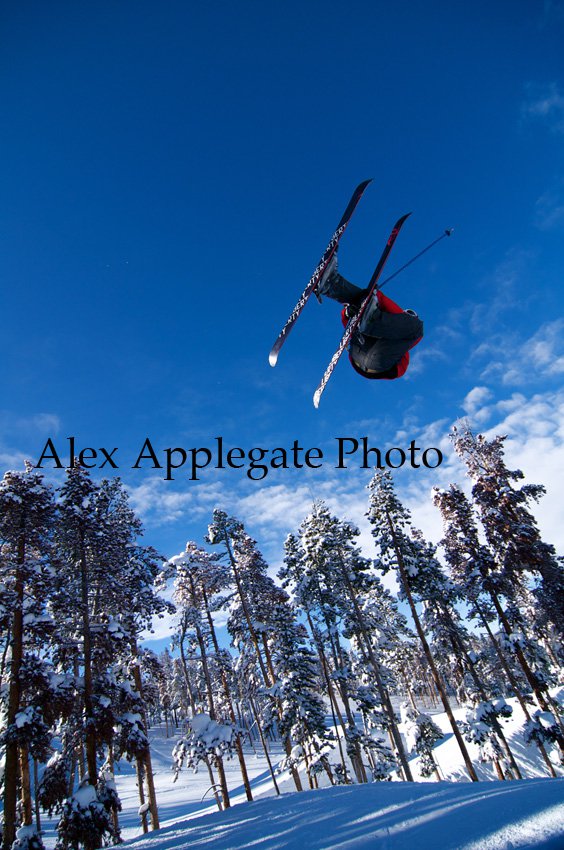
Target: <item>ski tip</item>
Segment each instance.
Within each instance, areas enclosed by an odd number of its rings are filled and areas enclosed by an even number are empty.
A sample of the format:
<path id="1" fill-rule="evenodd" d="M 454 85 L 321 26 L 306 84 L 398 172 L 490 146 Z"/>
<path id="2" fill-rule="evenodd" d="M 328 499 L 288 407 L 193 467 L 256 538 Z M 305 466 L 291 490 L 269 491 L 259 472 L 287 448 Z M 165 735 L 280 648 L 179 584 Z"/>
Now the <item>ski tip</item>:
<path id="1" fill-rule="evenodd" d="M 410 211 L 399 218 L 395 225 L 395 229 L 399 229 L 412 214 L 412 212 Z"/>
<path id="2" fill-rule="evenodd" d="M 278 353 L 274 351 L 271 351 L 269 355 L 269 363 L 271 367 L 275 367 L 277 363 L 278 355 Z"/>
<path id="3" fill-rule="evenodd" d="M 355 190 L 355 194 L 359 193 L 362 194 L 370 184 L 371 183 L 373 182 L 374 178 L 368 178 L 360 183 L 356 188 Z"/>

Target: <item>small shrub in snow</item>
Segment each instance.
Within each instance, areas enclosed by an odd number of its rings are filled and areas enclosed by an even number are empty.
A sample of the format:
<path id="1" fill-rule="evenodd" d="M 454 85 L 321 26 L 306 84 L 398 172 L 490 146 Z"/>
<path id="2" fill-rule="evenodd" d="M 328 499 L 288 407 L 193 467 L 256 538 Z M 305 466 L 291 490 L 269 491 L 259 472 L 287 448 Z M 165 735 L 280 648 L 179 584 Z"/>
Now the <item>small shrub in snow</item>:
<path id="1" fill-rule="evenodd" d="M 57 827 L 58 839 L 55 850 L 80 850 L 81 845 L 93 848 L 119 843 L 120 837 L 116 833 L 109 813 L 111 806 L 111 796 L 105 787 L 100 798 L 95 787 L 84 780 L 72 796 L 67 799 L 63 807 L 62 816 Z"/>
<path id="2" fill-rule="evenodd" d="M 44 850 L 44 845 L 40 836 L 33 825 L 19 827 L 16 833 L 16 838 L 12 846 L 11 850 Z"/>

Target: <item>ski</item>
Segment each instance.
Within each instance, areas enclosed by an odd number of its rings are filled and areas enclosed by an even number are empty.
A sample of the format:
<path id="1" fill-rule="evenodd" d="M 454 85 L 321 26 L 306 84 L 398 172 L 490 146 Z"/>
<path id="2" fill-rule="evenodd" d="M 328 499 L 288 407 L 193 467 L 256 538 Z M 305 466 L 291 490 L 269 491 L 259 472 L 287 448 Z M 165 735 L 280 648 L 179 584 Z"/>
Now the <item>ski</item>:
<path id="1" fill-rule="evenodd" d="M 318 408 L 322 394 L 344 350 L 348 346 L 353 335 L 360 323 L 363 315 L 372 297 L 377 289 L 378 281 L 397 237 L 404 223 L 411 213 L 407 213 L 398 220 L 393 228 L 377 265 L 368 285 L 369 291 L 362 303 L 358 312 L 350 321 L 346 327 L 338 347 L 330 361 L 318 387 L 313 396 L 314 407 Z"/>
<path id="2" fill-rule="evenodd" d="M 323 274 L 326 267 L 334 253 L 345 230 L 366 188 L 373 179 L 368 179 L 359 184 L 355 190 L 341 219 L 334 233 L 313 274 L 271 349 L 269 356 L 269 362 L 272 367 L 276 365 L 279 353 L 286 339 Z"/>

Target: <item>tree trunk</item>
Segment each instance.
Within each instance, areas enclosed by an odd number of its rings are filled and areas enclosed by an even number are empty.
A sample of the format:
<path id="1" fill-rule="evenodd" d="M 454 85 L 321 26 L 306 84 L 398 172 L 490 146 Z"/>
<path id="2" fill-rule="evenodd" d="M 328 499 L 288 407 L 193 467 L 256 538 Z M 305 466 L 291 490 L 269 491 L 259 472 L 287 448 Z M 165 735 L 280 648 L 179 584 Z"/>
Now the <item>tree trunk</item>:
<path id="1" fill-rule="evenodd" d="M 34 788 L 34 798 L 35 820 L 37 834 L 41 834 L 41 821 L 39 799 L 38 790 L 39 792 L 39 787 L 38 764 L 36 759 L 34 757 L 33 762 Z"/>
<path id="2" fill-rule="evenodd" d="M 537 700 L 539 707 L 544 711 L 552 713 L 560 730 L 557 740 L 561 753 L 564 757 L 564 731 L 562 723 L 559 717 L 558 709 L 552 705 L 550 695 L 546 693 L 540 688 L 535 675 L 531 669 L 520 646 L 516 645 L 515 652 L 525 676 Z M 495 592 L 491 590 L 490 594 L 495 607 L 504 630 L 509 638 L 512 634 L 512 628 L 497 596 Z"/>
<path id="3" fill-rule="evenodd" d="M 347 778 L 347 770 L 345 757 L 342 746 L 342 742 L 337 725 L 337 718 L 342 729 L 344 738 L 346 739 L 346 729 L 343 718 L 337 703 L 332 681 L 330 677 L 325 653 L 320 636 L 317 629 L 313 623 L 309 611 L 305 611 L 311 633 L 316 646 L 317 651 L 326 685 L 327 691 L 329 697 L 333 720 L 341 761 L 343 772 L 343 777 Z"/>
<path id="4" fill-rule="evenodd" d="M 12 618 L 12 654 L 10 668 L 8 703 L 6 722 L 7 728 L 15 723 L 16 716 L 19 710 L 21 697 L 20 676 L 23 654 L 23 615 L 24 585 L 22 571 L 25 559 L 25 513 L 22 513 L 21 530 L 18 545 L 16 572 L 14 589 L 15 599 L 15 605 Z M 17 815 L 17 796 L 19 767 L 18 762 L 18 746 L 15 740 L 7 740 L 5 748 L 4 786 L 4 809 L 3 846 L 6 850 L 10 850 L 15 839 Z"/>
<path id="5" fill-rule="evenodd" d="M 271 683 L 259 646 L 258 637 L 252 623 L 245 595 L 240 578 L 235 557 L 232 551 L 228 536 L 226 535 L 224 539 L 232 568 L 240 601 L 251 639 L 255 650 L 257 661 L 260 667 L 264 682 L 267 688 L 271 687 L 274 683 L 274 676 Z M 297 791 L 302 791 L 301 781 L 298 772 L 292 766 L 291 771 Z M 290 753 L 291 745 L 287 738 L 284 744 L 288 756 Z"/>
<path id="6" fill-rule="evenodd" d="M 345 729 L 345 739 L 347 743 L 347 749 L 357 780 L 361 784 L 367 782 L 367 778 L 362 760 L 362 755 L 359 742 L 356 740 L 352 741 L 352 748 L 355 752 L 351 754 L 349 748 L 351 744 L 347 730 Z M 343 705 L 349 726 L 352 729 L 356 727 L 354 716 L 350 706 L 350 700 L 345 680 L 340 677 L 337 682 L 337 686 Z M 343 660 L 340 645 L 336 644 L 331 633 L 331 626 L 324 613 L 325 624 L 329 638 L 329 644 L 335 670 L 343 670 Z"/>
<path id="7" fill-rule="evenodd" d="M 268 748 L 258 713 L 252 697 L 249 694 L 249 704 L 254 717 L 263 750 L 276 793 L 280 796 L 280 791 L 273 768 Z"/>
<path id="8" fill-rule="evenodd" d="M 83 664 L 84 668 L 84 714 L 87 779 L 89 784 L 96 787 L 97 779 L 96 738 L 94 729 L 93 706 L 93 685 L 92 662 L 92 651 L 88 600 L 89 590 L 89 581 L 83 532 L 81 528 L 80 547 L 81 610 L 82 618 Z"/>
<path id="9" fill-rule="evenodd" d="M 143 757 L 143 761 L 145 767 L 150 808 L 150 813 L 152 830 L 158 830 L 160 825 L 159 820 L 158 810 L 150 750 L 149 745 Z M 144 732 L 148 739 L 148 728 L 144 702 L 142 680 L 138 660 L 138 648 L 135 639 L 131 645 L 133 660 L 133 675 L 136 689 L 139 695 L 141 704 L 141 714 Z"/>
<path id="10" fill-rule="evenodd" d="M 229 684 L 225 670 L 221 664 L 220 657 L 220 648 L 216 633 L 212 615 L 204 582 L 202 580 L 201 585 L 202 595 L 211 637 L 215 653 L 221 668 L 221 678 L 223 690 L 228 709 L 231 722 L 235 727 L 237 724 Z M 253 801 L 253 798 L 244 755 L 242 743 L 241 734 L 237 733 L 235 739 L 236 750 L 240 767 L 242 779 L 248 801 Z"/>
<path id="11" fill-rule="evenodd" d="M 144 834 L 148 833 L 147 814 L 145 807 L 144 780 L 144 767 L 142 759 L 138 756 L 136 759 L 136 770 L 138 790 L 140 806 L 142 828 Z"/>
<path id="12" fill-rule="evenodd" d="M 27 746 L 21 746 L 19 751 L 20 759 L 21 794 L 22 812 L 22 825 L 29 826 L 33 824 L 33 807 L 31 791 L 31 783 L 29 759 L 29 755 Z"/>
<path id="13" fill-rule="evenodd" d="M 452 638 L 453 650 L 456 651 L 455 643 L 458 647 L 458 651 L 462 656 L 470 673 L 480 697 L 481 701 L 487 701 L 487 695 L 483 684 L 481 678 L 476 670 L 476 666 L 459 637 L 457 635 L 456 639 Z M 522 778 L 519 768 L 499 722 L 496 716 L 493 718 L 492 727 L 502 746 L 514 774 L 514 778 L 518 779 Z M 506 778 L 502 771 L 498 761 L 494 759 L 494 765 L 499 778 L 504 779 Z"/>
<path id="14" fill-rule="evenodd" d="M 391 517 L 386 510 L 386 515 L 391 533 L 403 587 L 417 632 L 434 682 L 460 750 L 471 780 L 478 781 L 478 777 L 459 729 L 457 725 L 446 693 L 438 671 L 435 665 L 434 660 L 420 621 L 409 585 L 409 581 L 402 554 Z"/>
<path id="15" fill-rule="evenodd" d="M 474 598 L 473 602 L 489 637 L 497 656 L 523 712 L 525 717 L 528 721 L 532 720 L 528 707 L 522 694 L 518 683 L 514 676 L 502 650 L 501 649 L 493 633 L 485 614 Z M 557 774 L 542 742 L 538 741 L 537 746 L 546 766 L 548 771 L 552 778 L 556 778 Z"/>
<path id="16" fill-rule="evenodd" d="M 207 660 L 207 654 L 204 637 L 198 623 L 195 627 L 198 642 L 200 649 L 200 658 L 202 665 L 207 692 L 209 715 L 212 720 L 216 720 L 216 715 L 213 692 L 211 677 Z M 222 793 L 223 807 L 225 809 L 230 807 L 230 801 L 223 761 L 221 755 L 214 755 L 213 757 L 218 774 Z M 192 577 L 189 578 L 192 584 L 192 591 L 194 597 L 194 590 Z"/>
<path id="17" fill-rule="evenodd" d="M 179 643 L 179 647 L 185 682 L 190 704 L 190 706 L 193 716 L 196 712 L 196 701 L 188 671 L 187 662 L 184 649 L 184 641 L 185 631 L 181 625 L 181 631 Z"/>
<path id="18" fill-rule="evenodd" d="M 396 722 L 395 715 L 389 694 L 383 683 L 380 666 L 375 656 L 372 645 L 356 595 L 345 566 L 341 557 L 341 563 L 343 575 L 356 616 L 359 628 L 358 635 L 361 639 L 373 670 L 382 707 L 388 719 L 389 729 L 401 766 L 406 781 L 413 781 L 413 776 L 407 758 L 400 733 Z"/>

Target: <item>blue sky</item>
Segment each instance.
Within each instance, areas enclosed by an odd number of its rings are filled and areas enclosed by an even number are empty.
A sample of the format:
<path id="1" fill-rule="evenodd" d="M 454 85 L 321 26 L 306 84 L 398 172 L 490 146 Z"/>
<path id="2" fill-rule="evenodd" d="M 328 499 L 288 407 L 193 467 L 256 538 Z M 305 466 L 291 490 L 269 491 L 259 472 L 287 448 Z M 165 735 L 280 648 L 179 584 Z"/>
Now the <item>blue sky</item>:
<path id="1" fill-rule="evenodd" d="M 0 65 L 1 127 L 0 461 L 6 470 L 38 457 L 49 436 L 63 454 L 69 434 L 82 446 L 118 448 L 119 470 L 146 525 L 146 539 L 168 556 L 180 551 L 189 537 L 201 540 L 214 505 L 240 515 L 274 564 L 281 558 L 281 542 L 319 496 L 339 512 L 361 522 L 371 470 L 333 468 L 337 437 L 368 438 L 372 446 L 441 446 L 446 460 L 436 472 L 401 470 L 396 480 L 419 522 L 436 540 L 441 531 L 428 496 L 430 485 L 462 479 L 445 437 L 456 418 L 467 414 L 478 429 L 508 433 L 509 461 L 550 489 L 539 516 L 548 539 L 564 545 L 558 508 L 563 470 L 564 396 L 563 306 L 564 162 L 564 6 L 563 2 L 387 3 L 380 2 L 190 3 L 123 2 L 3 4 Z M 358 284 L 368 280 L 394 220 L 412 210 L 389 262 L 390 273 L 449 226 L 456 233 L 388 286 L 388 294 L 423 316 L 426 332 L 405 378 L 394 382 L 365 382 L 342 359 L 316 412 L 310 399 L 342 332 L 335 304 L 311 302 L 289 338 L 275 371 L 268 364 L 268 350 L 321 255 L 356 183 L 374 177 L 341 244 L 340 270 Z M 263 481 L 248 481 L 244 471 L 208 470 L 194 483 L 182 472 L 171 482 L 157 469 L 130 469 L 147 436 L 159 454 L 167 447 L 213 447 L 217 435 L 230 447 L 317 447 L 325 453 L 320 470 L 272 470 Z M 48 470 L 54 482 L 64 474 Z"/>

